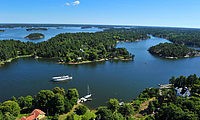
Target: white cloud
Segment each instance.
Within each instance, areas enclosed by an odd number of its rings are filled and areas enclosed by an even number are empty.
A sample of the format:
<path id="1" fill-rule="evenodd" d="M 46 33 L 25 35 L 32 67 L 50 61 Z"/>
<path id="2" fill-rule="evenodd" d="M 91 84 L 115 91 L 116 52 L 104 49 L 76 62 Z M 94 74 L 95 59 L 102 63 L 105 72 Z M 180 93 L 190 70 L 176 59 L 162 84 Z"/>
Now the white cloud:
<path id="1" fill-rule="evenodd" d="M 77 0 L 71 3 L 75 6 L 80 4 L 80 2 L 81 1 Z"/>
<path id="2" fill-rule="evenodd" d="M 66 6 L 70 6 L 71 5 L 68 1 L 66 4 Z"/>

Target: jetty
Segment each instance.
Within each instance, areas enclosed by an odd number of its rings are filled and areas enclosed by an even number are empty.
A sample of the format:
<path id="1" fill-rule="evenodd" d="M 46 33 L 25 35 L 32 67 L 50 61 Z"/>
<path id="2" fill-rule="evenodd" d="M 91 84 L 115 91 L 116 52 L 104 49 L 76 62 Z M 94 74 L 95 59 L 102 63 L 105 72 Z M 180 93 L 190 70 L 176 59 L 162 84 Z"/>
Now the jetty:
<path id="1" fill-rule="evenodd" d="M 172 88 L 172 84 L 162 84 L 164 85 L 158 84 L 159 88 L 162 89 L 168 89 Z"/>

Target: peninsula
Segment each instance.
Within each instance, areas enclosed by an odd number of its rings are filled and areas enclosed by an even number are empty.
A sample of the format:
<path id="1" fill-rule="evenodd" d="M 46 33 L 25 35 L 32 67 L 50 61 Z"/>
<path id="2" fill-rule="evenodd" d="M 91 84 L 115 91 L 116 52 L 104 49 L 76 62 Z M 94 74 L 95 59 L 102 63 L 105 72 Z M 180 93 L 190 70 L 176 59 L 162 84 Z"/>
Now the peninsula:
<path id="1" fill-rule="evenodd" d="M 155 46 L 150 47 L 148 51 L 152 54 L 160 57 L 171 59 L 184 58 L 189 57 L 200 56 L 200 51 L 194 50 L 196 49 L 188 48 L 187 46 L 178 44 L 168 43 L 161 43 Z"/>
<path id="2" fill-rule="evenodd" d="M 24 42 L 17 41 L 13 40 L 4 40 L 0 41 L 0 51 L 1 55 L 0 56 L 0 60 L 2 64 L 6 61 L 10 59 L 16 58 L 18 56 L 31 55 L 36 56 L 40 58 L 45 58 L 52 59 L 60 63 L 75 64 L 81 64 L 85 63 L 103 61 L 111 59 L 126 60 L 133 60 L 134 56 L 127 51 L 127 49 L 123 48 L 116 48 L 117 42 L 118 41 L 134 41 L 141 40 L 149 38 L 150 37 L 145 34 L 144 34 L 140 31 L 138 31 L 134 29 L 131 30 L 127 29 L 110 29 L 102 32 L 90 33 L 65 33 L 57 35 L 47 41 L 38 43 Z M 35 34 L 31 34 L 28 38 L 35 38 Z M 42 35 L 39 34 L 39 39 Z"/>

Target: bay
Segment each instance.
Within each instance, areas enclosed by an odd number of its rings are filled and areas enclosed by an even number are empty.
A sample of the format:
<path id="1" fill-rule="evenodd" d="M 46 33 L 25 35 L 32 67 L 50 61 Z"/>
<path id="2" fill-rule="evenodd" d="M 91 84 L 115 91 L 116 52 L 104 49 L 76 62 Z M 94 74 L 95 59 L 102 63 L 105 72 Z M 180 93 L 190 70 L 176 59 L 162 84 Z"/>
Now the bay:
<path id="1" fill-rule="evenodd" d="M 71 88 L 77 88 L 81 97 L 87 94 L 87 86 L 89 85 L 91 93 L 93 94 L 93 101 L 86 103 L 89 107 L 95 108 L 100 105 L 104 105 L 109 98 L 117 98 L 121 101 L 130 101 L 137 97 L 141 91 L 149 87 L 157 87 L 158 84 L 166 84 L 171 77 L 175 76 L 195 74 L 200 75 L 200 57 L 188 58 L 173 60 L 163 59 L 152 55 L 147 51 L 149 47 L 161 43 L 170 41 L 165 39 L 157 38 L 152 37 L 151 39 L 135 42 L 119 42 L 116 47 L 123 47 L 127 48 L 129 52 L 135 54 L 135 60 L 126 62 L 118 61 L 108 61 L 104 62 L 92 63 L 80 65 L 61 65 L 49 60 L 42 59 L 22 58 L 13 61 L 0 68 L 0 101 L 3 101 L 9 99 L 13 96 L 23 96 L 31 94 L 32 95 L 43 89 L 51 89 L 57 86 L 62 87 L 66 89 Z M 54 83 L 50 81 L 53 76 L 65 75 L 69 74 L 73 76 L 73 80 L 67 82 L 61 83 Z"/>

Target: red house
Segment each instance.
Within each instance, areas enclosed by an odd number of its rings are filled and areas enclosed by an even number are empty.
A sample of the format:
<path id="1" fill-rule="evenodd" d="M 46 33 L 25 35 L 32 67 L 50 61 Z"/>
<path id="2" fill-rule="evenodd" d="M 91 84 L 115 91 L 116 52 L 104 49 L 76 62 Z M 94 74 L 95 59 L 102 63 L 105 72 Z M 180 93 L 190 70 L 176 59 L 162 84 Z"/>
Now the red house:
<path id="1" fill-rule="evenodd" d="M 45 118 L 45 113 L 42 111 L 38 109 L 34 109 L 36 110 L 33 110 L 31 114 L 29 116 L 21 118 L 21 120 L 41 120 Z"/>

